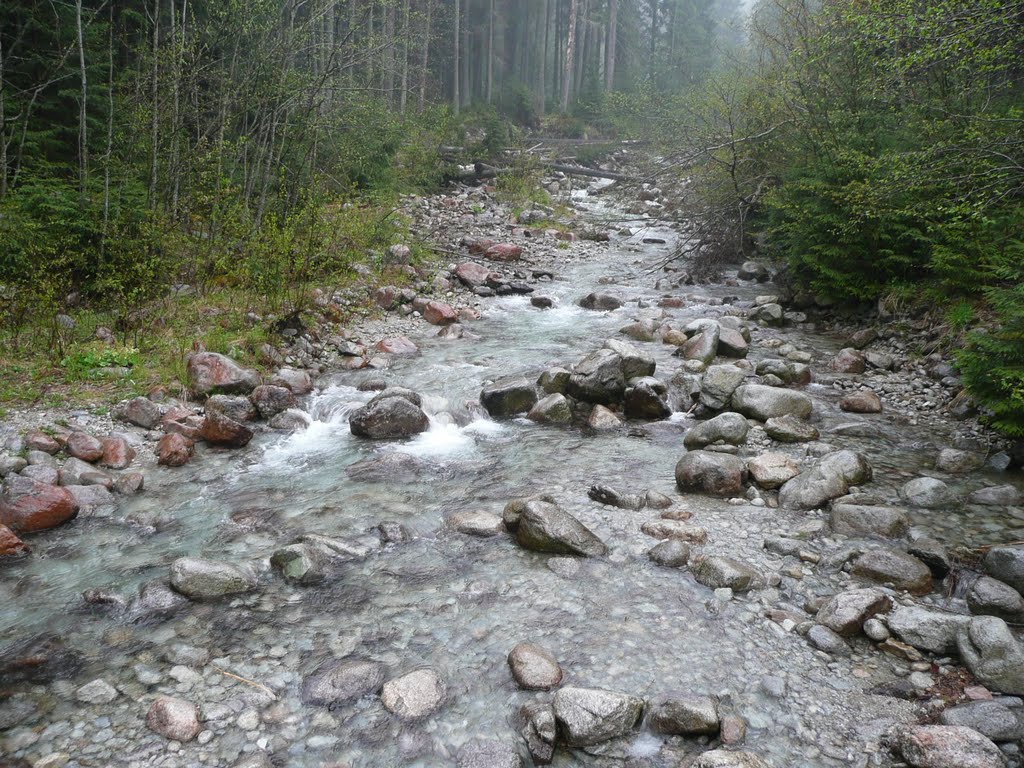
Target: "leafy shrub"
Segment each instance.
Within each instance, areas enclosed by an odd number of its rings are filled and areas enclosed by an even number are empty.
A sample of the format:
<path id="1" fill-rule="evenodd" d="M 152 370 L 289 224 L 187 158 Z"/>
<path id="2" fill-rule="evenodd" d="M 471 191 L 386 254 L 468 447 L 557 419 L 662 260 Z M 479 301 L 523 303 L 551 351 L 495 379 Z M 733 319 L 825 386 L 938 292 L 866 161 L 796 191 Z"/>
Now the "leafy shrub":
<path id="1" fill-rule="evenodd" d="M 1024 242 L 1015 241 L 1006 249 L 992 268 L 992 276 L 997 283 L 985 289 L 985 296 L 998 317 L 999 325 L 987 333 L 978 331 L 970 335 L 966 348 L 959 353 L 958 361 L 966 386 L 979 403 L 990 411 L 989 422 L 993 427 L 1013 436 L 1024 437 Z"/>

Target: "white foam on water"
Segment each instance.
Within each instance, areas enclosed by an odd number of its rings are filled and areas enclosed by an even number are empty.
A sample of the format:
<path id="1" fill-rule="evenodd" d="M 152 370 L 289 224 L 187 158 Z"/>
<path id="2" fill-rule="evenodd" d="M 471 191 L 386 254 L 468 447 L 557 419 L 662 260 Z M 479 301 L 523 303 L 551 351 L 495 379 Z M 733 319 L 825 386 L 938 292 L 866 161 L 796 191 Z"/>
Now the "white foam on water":
<path id="1" fill-rule="evenodd" d="M 250 471 L 268 471 L 294 470 L 305 465 L 308 458 L 337 450 L 352 440 L 348 422 L 352 412 L 371 398 L 376 393 L 359 391 L 350 386 L 334 385 L 312 397 L 308 410 L 309 424 L 305 430 L 298 430 L 267 446 L 260 460 L 251 467 Z"/>
<path id="2" fill-rule="evenodd" d="M 432 421 L 431 426 L 427 431 L 416 436 L 410 440 L 396 446 L 396 451 L 420 457 L 450 457 L 472 455 L 475 451 L 475 442 L 470 434 L 463 429 L 452 423 L 436 423 Z"/>
<path id="3" fill-rule="evenodd" d="M 507 428 L 501 424 L 490 419 L 480 418 L 465 426 L 463 429 L 466 433 L 483 437 L 491 437 L 498 436 L 507 431 Z"/>
<path id="4" fill-rule="evenodd" d="M 651 733 L 644 732 L 638 735 L 634 741 L 629 745 L 628 750 L 630 756 L 638 758 L 647 758 L 656 756 L 661 750 L 664 745 L 664 740 Z"/>

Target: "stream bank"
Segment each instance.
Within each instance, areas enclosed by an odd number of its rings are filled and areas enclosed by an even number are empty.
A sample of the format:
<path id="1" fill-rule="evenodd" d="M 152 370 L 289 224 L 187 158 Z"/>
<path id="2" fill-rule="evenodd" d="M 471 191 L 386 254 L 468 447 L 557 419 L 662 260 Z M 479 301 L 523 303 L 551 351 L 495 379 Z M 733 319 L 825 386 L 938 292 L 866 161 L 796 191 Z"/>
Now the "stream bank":
<path id="1" fill-rule="evenodd" d="M 396 312 L 333 343 L 360 345 L 367 366 L 352 371 L 327 363 L 314 391 L 298 400 L 310 423 L 296 433 L 257 431 L 244 451 L 205 450 L 185 468 L 153 467 L 153 445 L 137 434 L 147 488 L 104 511 L 27 539 L 35 552 L 0 571 L 5 610 L 3 626 L 5 752 L 34 765 L 398 765 L 483 765 L 528 758 L 524 732 L 540 734 L 552 695 L 522 689 L 506 657 L 524 641 L 538 646 L 557 662 L 563 701 L 554 705 L 561 730 L 553 765 L 685 766 L 712 746 L 748 752 L 775 766 L 891 765 L 887 734 L 954 701 L 989 698 L 957 661 L 957 637 L 936 616 L 969 616 L 967 580 L 947 592 L 930 567 L 926 589 L 890 589 L 855 566 L 864 555 L 934 539 L 939 546 L 926 566 L 954 565 L 956 550 L 1024 540 L 1019 477 L 986 460 L 983 432 L 943 414 L 943 385 L 922 370 L 868 355 L 896 355 L 888 339 L 869 341 L 862 366 L 847 344 L 793 315 L 776 317 L 771 284 L 729 276 L 718 285 L 677 285 L 678 273 L 649 274 L 681 237 L 671 227 L 643 226 L 600 197 L 576 194 L 589 231 L 601 225 L 609 241 L 579 240 L 514 224 L 480 192 L 418 202 L 417 226 L 448 231 L 455 270 L 430 278 L 433 294 L 461 315 L 462 337 L 419 320 L 412 296 L 391 295 Z M 866 457 L 873 473 L 842 489 L 847 507 L 890 509 L 891 533 L 836 520 L 835 504 L 781 506 L 773 481 L 749 482 L 725 497 L 679 490 L 675 477 L 686 439 L 717 409 L 701 403 L 709 367 L 675 355 L 704 332 L 686 328 L 701 320 L 750 331 L 746 358 L 707 361 L 737 368 L 744 383 L 793 376 L 786 388 L 809 399 L 815 439 L 793 443 L 773 439 L 760 419 L 742 419 L 743 439 L 714 434 L 705 453 L 749 462 L 769 451 L 808 474 L 837 448 Z M 479 407 L 481 390 L 508 376 L 572 367 L 611 339 L 626 341 L 652 362 L 672 415 L 662 420 L 634 419 L 608 430 L 487 416 Z M 510 500 L 543 493 L 600 539 L 609 551 L 601 557 L 550 556 L 523 549 L 498 523 Z M 352 435 L 348 418 L 376 395 L 377 380 L 416 391 L 430 428 L 408 440 L 365 441 Z M 182 556 L 240 565 L 246 588 L 217 600 L 182 600 L 183 582 L 148 603 L 134 596 L 158 591 Z M 687 527 L 690 560 L 728 558 L 757 574 L 747 583 L 720 586 L 700 568 L 666 567 L 647 556 L 661 535 Z M 346 544 L 311 585 L 284 580 L 267 558 L 310 533 Z M 457 266 L 471 260 L 500 275 L 482 296 L 459 284 Z M 667 498 L 670 507 L 632 509 L 593 500 L 593 486 L 609 486 L 620 497 Z M 850 618 L 825 624 L 833 594 L 872 589 Z M 509 263 L 466 252 L 482 239 L 513 243 L 525 252 Z M 867 387 L 880 396 L 882 413 L 855 413 L 840 406 L 844 397 Z M 703 712 L 697 732 L 654 716 L 690 696 L 683 712 Z M 146 725 L 152 706 L 163 695 L 197 707 L 195 723 L 171 709 Z M 604 711 L 596 719 L 618 738 L 594 740 L 567 712 Z M 412 357 L 371 351 L 382 339 L 408 336 L 419 352 Z M 622 304 L 599 311 L 578 306 L 591 293 L 606 294 Z M 469 763 L 480 741 L 497 742 L 495 755 Z M 1019 719 L 1020 700 L 996 696 L 993 702 Z M 647 718 L 637 729 L 634 697 L 646 704 Z M 627 698 L 592 701 L 594 687 Z M 1001 748 L 1013 765 L 1018 759 L 1012 737 Z M 518 284 L 533 290 L 521 296 L 497 288 Z M 617 729 L 603 708 L 625 713 Z M 83 605 L 85 588 L 105 597 Z"/>

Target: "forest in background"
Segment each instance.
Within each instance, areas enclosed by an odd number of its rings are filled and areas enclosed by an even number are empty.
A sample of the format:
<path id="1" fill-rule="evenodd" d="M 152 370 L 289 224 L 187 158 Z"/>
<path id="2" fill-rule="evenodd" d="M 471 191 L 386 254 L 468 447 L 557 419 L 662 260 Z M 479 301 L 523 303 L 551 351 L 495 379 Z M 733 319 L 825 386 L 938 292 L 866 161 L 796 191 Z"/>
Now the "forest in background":
<path id="1" fill-rule="evenodd" d="M 664 159 L 652 181 L 686 181 L 683 213 L 693 224 L 698 255 L 734 260 L 755 254 L 775 259 L 804 300 L 877 303 L 896 318 L 924 305 L 944 328 L 947 346 L 964 346 L 959 360 L 968 386 L 1003 431 L 1024 435 L 1024 120 L 1021 75 L 1024 52 L 1024 4 L 1007 0 L 757 0 L 745 16 L 736 0 L 50 0 L 0 6 L 0 327 L 5 347 L 3 399 L 34 399 L 39 371 L 23 361 L 44 357 L 53 371 L 88 370 L 93 363 L 138 362 L 138 348 L 156 343 L 151 330 L 216 347 L 235 341 L 245 312 L 301 308 L 317 279 L 337 285 L 404 233 L 396 196 L 438 188 L 446 174 L 440 146 L 464 145 L 467 160 L 480 159 L 532 131 L 549 135 L 645 138 Z M 101 322 L 113 328 L 123 353 L 90 343 L 91 329 Z M 244 348 L 259 343 L 260 327 L 245 331 Z M 195 300 L 165 300 L 184 285 Z M 221 319 L 212 327 L 204 318 L 212 305 Z"/>
<path id="2" fill-rule="evenodd" d="M 690 87 L 714 66 L 720 41 L 739 28 L 736 0 L 156 0 L 16 0 L 0 6 L 0 324 L 10 367 L 42 350 L 57 365 L 86 337 L 71 327 L 74 314 L 109 325 L 129 350 L 149 328 L 147 306 L 182 284 L 237 314 L 251 307 L 300 309 L 312 279 L 346 280 L 352 264 L 380 251 L 402 234 L 394 205 L 398 193 L 437 190 L 446 170 L 438 147 L 466 143 L 468 161 L 501 147 L 524 129 L 580 136 L 599 120 L 607 95 Z"/>

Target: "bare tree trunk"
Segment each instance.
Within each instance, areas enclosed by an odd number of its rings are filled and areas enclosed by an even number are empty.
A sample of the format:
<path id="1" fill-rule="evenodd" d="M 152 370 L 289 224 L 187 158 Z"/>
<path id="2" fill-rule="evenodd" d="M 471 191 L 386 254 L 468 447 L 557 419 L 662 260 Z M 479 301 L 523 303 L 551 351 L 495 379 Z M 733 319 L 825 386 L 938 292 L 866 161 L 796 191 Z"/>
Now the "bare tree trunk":
<path id="1" fill-rule="evenodd" d="M 488 39 L 486 100 L 488 104 L 492 103 L 493 91 L 494 48 L 495 16 L 495 4 L 494 0 L 490 0 L 489 8 L 488 27 Z"/>
<path id="2" fill-rule="evenodd" d="M 455 10 L 453 44 L 454 45 L 453 54 L 454 61 L 453 68 L 453 92 L 452 99 L 453 113 L 457 116 L 461 109 L 460 77 L 461 69 L 460 54 L 461 32 L 460 28 L 461 6 L 461 0 L 455 0 Z"/>
<path id="3" fill-rule="evenodd" d="M 80 191 L 85 195 L 88 172 L 87 117 L 87 77 L 82 18 L 82 0 L 76 0 L 76 29 L 79 60 L 80 85 L 79 124 L 79 173 Z"/>
<path id="4" fill-rule="evenodd" d="M 608 36 L 606 48 L 605 83 L 606 90 L 610 91 L 614 89 L 615 70 L 617 55 L 617 42 L 618 10 L 619 0 L 610 0 L 609 20 L 608 29 Z"/>
<path id="5" fill-rule="evenodd" d="M 108 75 L 107 104 L 108 108 L 106 149 L 104 159 L 103 221 L 103 247 L 105 245 L 110 215 L 110 196 L 111 178 L 110 169 L 112 158 L 114 131 L 114 24 L 113 4 L 109 9 L 108 66 Z M 2 125 L 2 114 L 0 114 L 0 125 Z"/>
<path id="6" fill-rule="evenodd" d="M 172 184 L 171 211 L 172 217 L 177 217 L 179 200 L 181 175 L 180 150 L 180 81 L 183 65 L 185 42 L 185 24 L 187 16 L 187 0 L 182 0 L 180 42 L 177 27 L 174 0 L 170 0 L 171 33 L 171 45 L 174 63 L 172 74 L 173 83 L 172 88 L 173 100 L 171 134 L 171 145 L 169 163 Z"/>
<path id="7" fill-rule="evenodd" d="M 660 0 L 650 0 L 651 12 L 650 47 L 649 56 L 649 70 L 652 81 L 654 76 L 656 65 L 656 57 L 657 39 L 659 24 L 659 14 Z"/>
<path id="8" fill-rule="evenodd" d="M 457 0 L 457 3 L 463 3 L 461 30 L 462 30 L 461 47 L 462 52 L 461 60 L 462 106 L 470 105 L 473 93 L 470 81 L 470 30 L 469 25 L 470 17 L 468 0 Z"/>
<path id="9" fill-rule="evenodd" d="M 392 4 L 387 10 L 385 15 L 384 38 L 382 49 L 382 89 L 385 93 L 388 106 L 394 107 L 394 95 L 396 80 L 396 60 L 397 48 L 395 36 L 395 8 Z"/>
<path id="10" fill-rule="evenodd" d="M 149 200 L 151 207 L 155 208 L 157 204 L 158 158 L 159 122 L 159 49 L 160 41 L 159 30 L 160 0 L 154 0 L 153 21 L 151 91 L 151 150 L 150 167 Z"/>
<path id="11" fill-rule="evenodd" d="M 426 96 L 429 67 L 429 53 L 431 38 L 431 29 L 433 0 L 426 0 L 426 15 L 421 56 L 420 84 L 419 93 L 419 103 L 418 107 L 420 112 L 424 111 L 426 104 Z"/>
<path id="12" fill-rule="evenodd" d="M 410 26 L 410 0 L 404 0 L 403 4 L 402 41 L 402 66 L 400 100 L 400 112 L 404 115 L 407 109 L 409 84 L 409 58 L 410 48 L 409 44 Z"/>
<path id="13" fill-rule="evenodd" d="M 7 135 L 5 104 L 4 69 L 4 54 L 2 32 L 0 27 L 0 201 L 4 198 L 8 190 L 8 148 L 9 142 Z"/>
<path id="14" fill-rule="evenodd" d="M 581 21 L 577 25 L 578 30 L 577 51 L 575 70 L 573 81 L 573 98 L 577 98 L 582 89 L 586 66 L 589 47 L 589 36 L 590 31 L 589 12 L 590 0 L 582 0 L 582 6 Z"/>
<path id="15" fill-rule="evenodd" d="M 367 65 L 366 82 L 367 86 L 372 86 L 374 79 L 374 57 L 372 54 L 372 49 L 375 44 L 374 37 L 374 0 L 371 0 L 369 7 L 368 21 L 367 26 L 367 50 L 366 59 Z"/>
<path id="16" fill-rule="evenodd" d="M 566 40 L 565 61 L 563 75 L 561 102 L 562 112 L 568 112 L 571 88 L 573 80 L 575 51 L 575 40 L 577 32 L 578 12 L 578 0 L 570 0 L 569 25 Z"/>
<path id="17" fill-rule="evenodd" d="M 350 44 L 356 44 L 356 30 L 358 19 L 358 0 L 349 0 L 349 13 L 348 32 Z M 350 88 L 354 85 L 355 75 L 355 65 L 356 57 L 352 56 L 347 66 L 347 81 Z"/>
<path id="18" fill-rule="evenodd" d="M 546 93 L 547 65 L 549 41 L 550 7 L 550 0 L 543 0 L 540 13 L 541 34 L 539 36 L 539 49 L 540 47 L 537 102 L 537 115 L 543 116 L 546 109 Z"/>

